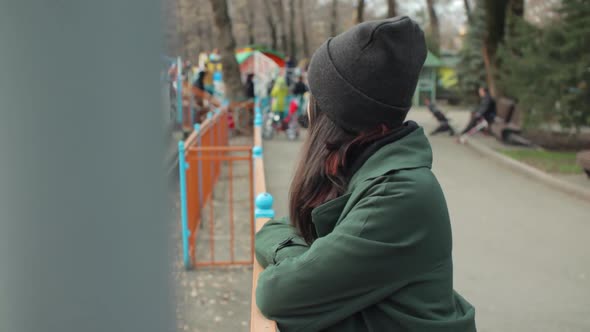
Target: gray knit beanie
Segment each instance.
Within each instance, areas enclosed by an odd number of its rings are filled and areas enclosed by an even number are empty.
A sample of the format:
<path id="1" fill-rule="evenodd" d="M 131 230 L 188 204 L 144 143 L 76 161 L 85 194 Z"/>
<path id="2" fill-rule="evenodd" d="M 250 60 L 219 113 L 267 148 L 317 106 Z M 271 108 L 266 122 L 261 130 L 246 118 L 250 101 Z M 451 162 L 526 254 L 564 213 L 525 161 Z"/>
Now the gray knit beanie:
<path id="1" fill-rule="evenodd" d="M 373 129 L 380 124 L 385 124 L 393 128 L 401 126 L 412 103 L 412 99 L 422 67 L 427 55 L 427 50 L 423 32 L 416 22 L 408 17 L 398 17 L 383 20 L 364 22 L 337 36 L 329 39 L 314 53 L 309 66 L 308 79 L 311 93 L 315 99 L 320 110 L 339 126 L 349 131 L 356 132 Z"/>

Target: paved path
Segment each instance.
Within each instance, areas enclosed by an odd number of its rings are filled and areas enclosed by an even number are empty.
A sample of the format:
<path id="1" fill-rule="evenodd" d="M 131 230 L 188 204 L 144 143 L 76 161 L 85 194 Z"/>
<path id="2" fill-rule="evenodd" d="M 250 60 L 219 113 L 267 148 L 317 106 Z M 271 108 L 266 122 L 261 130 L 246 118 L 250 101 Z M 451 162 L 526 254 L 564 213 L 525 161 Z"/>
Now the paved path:
<path id="1" fill-rule="evenodd" d="M 578 199 L 556 191 L 501 166 L 481 156 L 467 147 L 459 145 L 446 135 L 431 137 L 434 154 L 434 170 L 445 192 L 452 218 L 454 237 L 455 288 L 476 306 L 478 331 L 527 332 L 567 332 L 590 331 L 590 219 L 590 203 Z M 289 184 L 301 143 L 288 142 L 283 136 L 264 143 L 268 190 L 275 196 L 275 208 L 279 216 L 287 213 L 287 200 Z M 435 120 L 423 110 L 411 112 L 411 117 L 430 131 L 436 126 Z M 452 113 L 456 126 L 464 124 L 465 114 Z"/>

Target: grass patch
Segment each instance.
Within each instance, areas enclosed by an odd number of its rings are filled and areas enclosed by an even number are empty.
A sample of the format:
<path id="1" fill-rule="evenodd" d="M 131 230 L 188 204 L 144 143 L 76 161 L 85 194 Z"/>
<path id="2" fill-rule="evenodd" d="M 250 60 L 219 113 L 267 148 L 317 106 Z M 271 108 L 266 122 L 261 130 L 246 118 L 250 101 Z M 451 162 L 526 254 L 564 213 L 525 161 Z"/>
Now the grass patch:
<path id="1" fill-rule="evenodd" d="M 583 173 L 582 169 L 576 162 L 576 152 L 560 152 L 524 149 L 517 149 L 513 150 L 500 150 L 501 153 L 507 156 L 532 166 L 549 173 L 570 174 L 576 174 Z"/>

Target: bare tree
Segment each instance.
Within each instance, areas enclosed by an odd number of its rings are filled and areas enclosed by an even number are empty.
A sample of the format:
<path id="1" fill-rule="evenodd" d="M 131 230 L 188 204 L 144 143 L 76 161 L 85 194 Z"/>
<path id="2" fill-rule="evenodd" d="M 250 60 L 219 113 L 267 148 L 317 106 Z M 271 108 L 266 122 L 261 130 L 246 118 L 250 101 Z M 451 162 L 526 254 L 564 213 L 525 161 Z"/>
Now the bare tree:
<path id="1" fill-rule="evenodd" d="M 203 36 L 204 32 L 201 28 L 201 17 L 208 14 L 203 13 L 211 8 L 203 6 L 197 1 L 185 0 L 176 0 L 177 9 L 176 18 L 176 23 L 178 31 L 178 35 L 177 37 L 179 42 L 177 55 L 182 55 L 182 57 L 188 60 L 196 60 L 196 55 L 203 47 L 206 38 Z"/>
<path id="2" fill-rule="evenodd" d="M 393 17 L 397 16 L 396 0 L 387 0 L 388 6 L 388 10 L 387 17 Z"/>
<path id="3" fill-rule="evenodd" d="M 305 21 L 306 14 L 304 10 L 304 0 L 299 0 L 299 12 L 300 24 L 302 36 L 303 55 L 305 58 L 309 57 L 309 45 L 307 33 L 307 25 Z"/>
<path id="4" fill-rule="evenodd" d="M 230 17 L 226 0 L 210 0 L 213 11 L 215 25 L 219 33 L 219 43 L 221 44 L 220 51 L 222 60 L 224 81 L 226 90 L 226 96 L 231 100 L 241 100 L 244 96 L 243 85 L 241 79 L 239 66 L 235 57 L 236 42 L 232 32 L 232 22 Z"/>
<path id="5" fill-rule="evenodd" d="M 523 17 L 524 13 L 524 0 L 484 0 L 481 4 L 485 6 L 486 14 L 486 37 L 484 41 L 484 46 L 482 51 L 485 65 L 488 85 L 491 94 L 495 96 L 497 92 L 495 78 L 495 74 L 497 66 L 496 59 L 496 53 L 498 46 L 504 39 L 505 35 L 506 21 L 507 15 L 513 15 L 519 17 Z"/>
<path id="6" fill-rule="evenodd" d="M 288 52 L 291 57 L 294 58 L 297 52 L 296 47 L 295 24 L 295 0 L 289 0 L 289 45 Z"/>
<path id="7" fill-rule="evenodd" d="M 470 24 L 474 22 L 473 21 L 471 14 L 471 9 L 470 0 L 464 0 L 464 3 L 465 11 L 468 21 Z"/>
<path id="8" fill-rule="evenodd" d="M 272 48 L 274 49 L 278 49 L 278 47 L 277 28 L 273 18 L 273 10 L 272 0 L 264 0 L 265 17 L 269 30 L 271 37 Z"/>
<path id="9" fill-rule="evenodd" d="M 358 0 L 357 5 L 357 9 L 356 22 L 357 24 L 363 22 L 364 20 L 364 13 L 365 1 L 363 0 Z"/>
<path id="10" fill-rule="evenodd" d="M 523 0 L 511 0 L 509 6 L 510 11 L 511 9 L 512 14 L 517 16 L 520 17 L 524 17 L 525 5 L 525 1 Z"/>
<path id="11" fill-rule="evenodd" d="M 179 26 L 177 25 L 178 19 L 178 0 L 168 0 L 163 2 L 163 16 L 164 14 L 163 20 L 165 24 L 164 28 L 166 44 L 166 52 L 171 55 L 180 54 Z"/>
<path id="12" fill-rule="evenodd" d="M 246 14 L 246 19 L 248 34 L 248 44 L 253 45 L 251 44 L 255 44 L 255 35 L 254 31 L 255 19 L 255 0 L 247 0 L 246 3 L 246 7 L 244 11 L 243 11 L 245 16 Z"/>
<path id="13" fill-rule="evenodd" d="M 438 52 L 440 45 L 440 25 L 439 20 L 434 7 L 434 0 L 426 0 L 428 13 L 429 17 L 430 29 L 432 41 L 435 49 L 434 51 Z"/>
<path id="14" fill-rule="evenodd" d="M 180 47 L 179 51 L 181 52 L 182 56 L 186 56 L 186 48 L 185 46 L 187 42 L 186 38 L 186 34 L 184 26 L 183 11 L 183 5 L 182 0 L 177 0 L 176 6 L 176 10 L 177 28 L 179 36 L 178 38 L 180 43 Z"/>
<path id="15" fill-rule="evenodd" d="M 287 32 L 285 18 L 284 16 L 285 12 L 283 1 L 284 0 L 275 0 L 276 2 L 277 13 L 278 19 L 280 26 L 280 33 L 281 47 L 283 51 L 288 51 Z"/>
<path id="16" fill-rule="evenodd" d="M 339 14 L 338 7 L 338 0 L 334 0 L 332 1 L 331 10 L 331 26 L 330 28 L 331 36 L 336 36 L 338 33 L 338 29 L 339 17 L 338 12 Z"/>
<path id="17" fill-rule="evenodd" d="M 205 20 L 205 34 L 207 37 L 207 45 L 208 45 L 207 49 L 210 50 L 214 47 L 214 32 L 212 26 L 213 26 L 213 22 L 211 16 L 207 16 Z"/>

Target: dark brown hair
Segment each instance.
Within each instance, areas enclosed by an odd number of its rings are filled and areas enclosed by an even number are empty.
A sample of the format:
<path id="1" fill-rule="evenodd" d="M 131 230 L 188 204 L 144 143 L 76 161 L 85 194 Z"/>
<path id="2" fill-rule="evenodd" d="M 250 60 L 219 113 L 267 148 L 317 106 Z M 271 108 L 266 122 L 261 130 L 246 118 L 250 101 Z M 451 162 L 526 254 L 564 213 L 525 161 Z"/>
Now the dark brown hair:
<path id="1" fill-rule="evenodd" d="M 318 237 L 311 220 L 311 213 L 314 208 L 345 193 L 351 176 L 351 167 L 361 153 L 367 146 L 385 136 L 389 133 L 390 129 L 383 124 L 373 130 L 357 134 L 346 131 L 337 125 L 319 109 L 315 100 L 311 96 L 310 101 L 310 117 L 308 135 L 303 147 L 302 154 L 293 179 L 290 190 L 289 212 L 291 223 L 295 226 L 302 237 L 310 244 Z"/>

